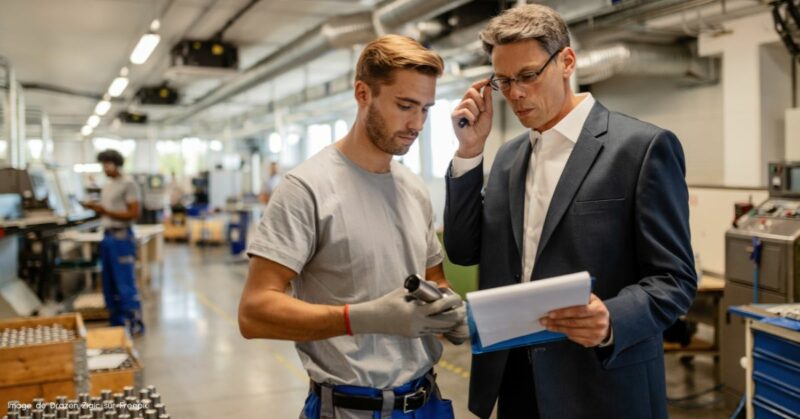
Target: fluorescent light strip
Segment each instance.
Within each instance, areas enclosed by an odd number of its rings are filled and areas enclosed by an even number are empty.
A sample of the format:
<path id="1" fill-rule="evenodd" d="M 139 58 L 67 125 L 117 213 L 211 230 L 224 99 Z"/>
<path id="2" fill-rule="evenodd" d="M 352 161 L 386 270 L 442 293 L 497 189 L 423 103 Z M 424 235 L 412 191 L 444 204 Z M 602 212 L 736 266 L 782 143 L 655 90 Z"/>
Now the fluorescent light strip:
<path id="1" fill-rule="evenodd" d="M 145 33 L 140 39 L 130 56 L 130 60 L 133 64 L 140 65 L 146 62 L 160 41 L 160 35 L 153 33 Z"/>
<path id="2" fill-rule="evenodd" d="M 96 114 L 100 116 L 104 116 L 110 110 L 111 106 L 111 102 L 107 100 L 102 100 L 96 105 L 95 110 L 94 110 Z"/>
<path id="3" fill-rule="evenodd" d="M 88 136 L 92 134 L 93 130 L 93 128 L 87 125 L 84 125 L 81 130 L 81 134 L 84 136 Z"/>
<path id="4" fill-rule="evenodd" d="M 97 115 L 91 115 L 88 119 L 86 125 L 94 129 L 95 128 L 99 125 L 100 121 L 100 117 Z"/>
<path id="5" fill-rule="evenodd" d="M 108 94 L 113 97 L 118 97 L 123 93 L 129 82 L 128 77 L 118 77 L 113 80 L 108 90 Z"/>

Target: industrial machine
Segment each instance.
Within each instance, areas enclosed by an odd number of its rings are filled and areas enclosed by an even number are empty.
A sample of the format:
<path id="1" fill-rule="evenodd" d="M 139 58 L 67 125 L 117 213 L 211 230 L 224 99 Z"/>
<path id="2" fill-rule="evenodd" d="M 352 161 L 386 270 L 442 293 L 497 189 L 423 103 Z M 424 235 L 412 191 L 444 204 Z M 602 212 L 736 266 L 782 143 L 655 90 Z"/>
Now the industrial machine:
<path id="1" fill-rule="evenodd" d="M 95 216 L 94 212 L 84 208 L 80 203 L 84 198 L 84 190 L 78 174 L 68 169 L 51 169 L 43 167 L 32 167 L 26 170 L 7 168 L 0 171 L 0 236 L 0 266 L 4 267 L 0 275 L 0 318 L 31 315 L 41 304 L 41 300 L 48 296 L 54 285 L 55 261 L 58 249 L 57 235 L 65 229 L 84 224 Z"/>
<path id="2" fill-rule="evenodd" d="M 725 262 L 726 282 L 722 306 L 721 355 L 721 375 L 724 385 L 740 395 L 745 389 L 745 372 L 739 360 L 745 355 L 745 329 L 744 318 L 727 314 L 727 307 L 755 303 L 767 304 L 796 302 L 800 301 L 800 162 L 775 162 L 768 165 L 768 181 L 769 199 L 738 219 L 735 226 L 726 232 L 725 245 Z"/>
<path id="3" fill-rule="evenodd" d="M 141 214 L 137 222 L 141 224 L 158 224 L 162 222 L 167 199 L 167 191 L 164 176 L 159 174 L 142 174 L 133 174 L 134 179 L 139 186 L 142 196 Z"/>

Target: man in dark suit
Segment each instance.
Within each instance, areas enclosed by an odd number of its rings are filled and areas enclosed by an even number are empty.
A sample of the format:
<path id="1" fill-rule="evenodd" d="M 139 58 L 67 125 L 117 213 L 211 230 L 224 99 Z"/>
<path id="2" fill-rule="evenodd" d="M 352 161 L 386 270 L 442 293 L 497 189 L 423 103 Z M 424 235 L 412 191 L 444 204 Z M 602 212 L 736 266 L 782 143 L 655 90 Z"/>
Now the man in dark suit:
<path id="1" fill-rule="evenodd" d="M 565 333 L 567 340 L 537 346 L 473 356 L 469 408 L 480 417 L 489 417 L 497 400 L 499 418 L 663 418 L 667 417 L 662 331 L 688 310 L 697 289 L 688 221 L 688 200 L 683 151 L 673 133 L 606 109 L 589 94 L 574 95 L 568 82 L 577 62 L 564 21 L 555 11 L 540 5 L 514 7 L 492 20 L 480 36 L 496 71 L 490 79 L 474 83 L 451 115 L 460 145 L 446 179 L 445 244 L 450 260 L 463 265 L 480 263 L 480 289 L 486 289 L 586 270 L 597 279 L 588 305 L 555 310 L 540 321 L 549 330 Z M 492 126 L 492 89 L 502 93 L 527 132 L 505 143 L 497 152 L 485 189 L 483 183 L 482 153 Z"/>

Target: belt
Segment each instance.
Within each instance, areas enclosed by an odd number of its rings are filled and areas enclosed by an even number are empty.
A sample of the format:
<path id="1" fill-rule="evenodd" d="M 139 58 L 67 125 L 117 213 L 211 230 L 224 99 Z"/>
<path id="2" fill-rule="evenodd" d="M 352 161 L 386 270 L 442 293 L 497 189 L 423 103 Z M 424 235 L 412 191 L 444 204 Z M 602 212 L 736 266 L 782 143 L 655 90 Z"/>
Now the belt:
<path id="1" fill-rule="evenodd" d="M 347 394 L 333 390 L 332 399 L 333 405 L 339 407 L 348 409 L 374 411 L 378 411 L 382 410 L 383 397 L 379 395 L 374 396 Z M 397 395 L 394 402 L 394 410 L 401 410 L 405 413 L 411 412 L 424 406 L 428 400 L 431 393 L 431 381 L 425 380 L 426 382 L 417 389 L 409 393 Z M 321 385 L 311 380 L 311 388 L 314 394 L 321 398 Z"/>
<path id="2" fill-rule="evenodd" d="M 113 233 L 127 231 L 131 228 L 129 227 L 106 227 L 105 226 L 104 231 Z"/>

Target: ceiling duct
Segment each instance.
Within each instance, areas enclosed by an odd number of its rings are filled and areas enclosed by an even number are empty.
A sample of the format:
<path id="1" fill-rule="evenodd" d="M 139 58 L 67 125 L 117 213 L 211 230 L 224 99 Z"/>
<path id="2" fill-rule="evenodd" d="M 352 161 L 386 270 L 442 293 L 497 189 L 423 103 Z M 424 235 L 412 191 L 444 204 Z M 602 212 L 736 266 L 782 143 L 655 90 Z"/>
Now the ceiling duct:
<path id="1" fill-rule="evenodd" d="M 375 38 L 378 32 L 399 27 L 403 24 L 427 18 L 462 5 L 470 0 L 396 0 L 379 8 L 373 12 L 366 12 L 332 18 L 308 32 L 296 38 L 244 71 L 234 78 L 215 89 L 174 115 L 161 122 L 167 124 L 179 123 L 210 107 L 290 70 L 298 67 L 334 49 L 350 47 L 357 44 L 366 43 Z"/>
<path id="2" fill-rule="evenodd" d="M 233 79 L 215 89 L 181 111 L 177 115 L 167 118 L 164 122 L 168 124 L 180 122 L 205 109 L 247 90 L 252 87 L 322 55 L 332 49 L 345 47 L 361 42 L 366 42 L 375 37 L 370 13 L 361 13 L 334 18 L 295 39 L 241 73 Z"/>
<path id="3" fill-rule="evenodd" d="M 608 79 L 616 75 L 635 76 L 683 77 L 703 80 L 713 80 L 713 66 L 710 60 L 695 58 L 688 48 L 681 46 L 627 43 L 617 43 L 607 46 L 580 50 L 577 54 L 577 76 L 579 84 L 587 85 Z"/>
<path id="4" fill-rule="evenodd" d="M 398 28 L 405 24 L 420 20 L 424 20 L 438 15 L 458 7 L 470 1 L 468 0 L 455 0 L 451 1 L 441 0 L 396 0 L 375 10 L 374 15 L 374 20 L 377 32 L 381 33 L 385 33 Z"/>

